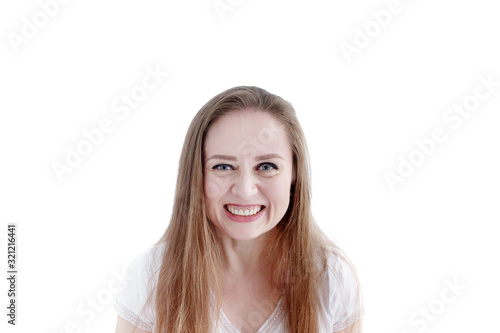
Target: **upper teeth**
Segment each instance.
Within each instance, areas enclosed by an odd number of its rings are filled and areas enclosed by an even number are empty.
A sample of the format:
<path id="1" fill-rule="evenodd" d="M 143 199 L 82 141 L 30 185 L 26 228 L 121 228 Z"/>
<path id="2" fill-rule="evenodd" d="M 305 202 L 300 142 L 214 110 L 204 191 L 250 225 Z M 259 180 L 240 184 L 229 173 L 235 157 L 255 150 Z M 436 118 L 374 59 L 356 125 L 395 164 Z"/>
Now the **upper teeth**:
<path id="1" fill-rule="evenodd" d="M 232 214 L 237 215 L 244 216 L 248 216 L 253 215 L 258 213 L 262 208 L 261 206 L 256 206 L 250 209 L 247 208 L 243 209 L 235 208 L 231 206 L 228 205 L 227 208 Z"/>

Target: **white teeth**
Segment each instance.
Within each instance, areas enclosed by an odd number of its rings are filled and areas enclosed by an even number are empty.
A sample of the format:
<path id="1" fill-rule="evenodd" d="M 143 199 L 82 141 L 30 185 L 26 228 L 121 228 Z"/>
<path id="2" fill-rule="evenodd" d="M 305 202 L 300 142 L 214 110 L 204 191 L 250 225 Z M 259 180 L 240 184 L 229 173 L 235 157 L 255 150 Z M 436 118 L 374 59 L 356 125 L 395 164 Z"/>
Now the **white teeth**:
<path id="1" fill-rule="evenodd" d="M 257 214 L 262 208 L 262 207 L 255 208 L 249 209 L 244 209 L 246 210 L 240 209 L 235 209 L 231 207 L 227 206 L 226 205 L 228 212 L 229 210 L 232 214 L 242 216 L 249 216 Z"/>

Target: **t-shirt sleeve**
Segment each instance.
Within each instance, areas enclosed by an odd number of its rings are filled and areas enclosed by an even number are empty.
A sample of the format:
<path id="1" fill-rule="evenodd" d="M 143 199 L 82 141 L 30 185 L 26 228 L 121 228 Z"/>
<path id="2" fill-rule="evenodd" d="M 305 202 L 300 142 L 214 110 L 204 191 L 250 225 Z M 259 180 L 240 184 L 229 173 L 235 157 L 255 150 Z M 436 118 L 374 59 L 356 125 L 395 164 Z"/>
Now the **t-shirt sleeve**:
<path id="1" fill-rule="evenodd" d="M 333 332 L 341 331 L 350 326 L 362 318 L 364 314 L 361 291 L 357 274 L 354 267 L 345 256 L 331 255 L 328 260 L 328 267 L 329 297 L 328 301 L 329 305 L 329 311 L 331 315 L 331 324 L 333 328 L 328 331 Z"/>
<path id="2" fill-rule="evenodd" d="M 154 322 L 154 312 L 151 304 L 145 307 L 147 301 L 154 284 L 154 279 L 152 278 L 154 271 L 153 248 L 141 252 L 129 265 L 125 276 L 122 283 L 122 287 L 116 296 L 116 300 L 114 308 L 118 315 L 140 329 L 148 331 L 152 331 Z"/>

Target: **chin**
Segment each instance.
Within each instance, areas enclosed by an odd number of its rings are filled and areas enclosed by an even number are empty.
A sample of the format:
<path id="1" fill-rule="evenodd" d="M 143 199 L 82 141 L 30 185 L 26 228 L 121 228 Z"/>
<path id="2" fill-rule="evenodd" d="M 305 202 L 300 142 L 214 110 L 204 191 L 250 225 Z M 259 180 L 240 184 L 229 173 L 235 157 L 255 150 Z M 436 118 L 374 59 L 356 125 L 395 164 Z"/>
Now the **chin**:
<path id="1" fill-rule="evenodd" d="M 246 231 L 241 230 L 237 231 L 235 230 L 231 230 L 227 232 L 224 234 L 235 240 L 251 240 L 256 239 L 268 233 L 271 230 L 244 230 Z"/>
<path id="2" fill-rule="evenodd" d="M 226 235 L 235 240 L 250 240 L 255 239 L 262 235 L 262 233 L 252 232 L 242 232 L 238 233 L 234 232 Z"/>

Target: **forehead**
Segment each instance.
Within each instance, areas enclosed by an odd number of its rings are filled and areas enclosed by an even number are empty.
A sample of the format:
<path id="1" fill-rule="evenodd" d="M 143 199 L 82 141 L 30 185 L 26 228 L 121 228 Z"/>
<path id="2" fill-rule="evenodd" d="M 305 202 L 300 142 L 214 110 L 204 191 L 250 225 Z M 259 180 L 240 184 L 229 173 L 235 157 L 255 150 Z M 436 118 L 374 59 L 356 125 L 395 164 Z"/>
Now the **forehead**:
<path id="1" fill-rule="evenodd" d="M 205 150 L 206 154 L 215 153 L 237 155 L 253 153 L 280 153 L 286 155 L 291 154 L 291 147 L 284 127 L 278 119 L 266 112 L 251 110 L 232 112 L 221 117 L 214 122 L 208 131 L 205 140 Z"/>

